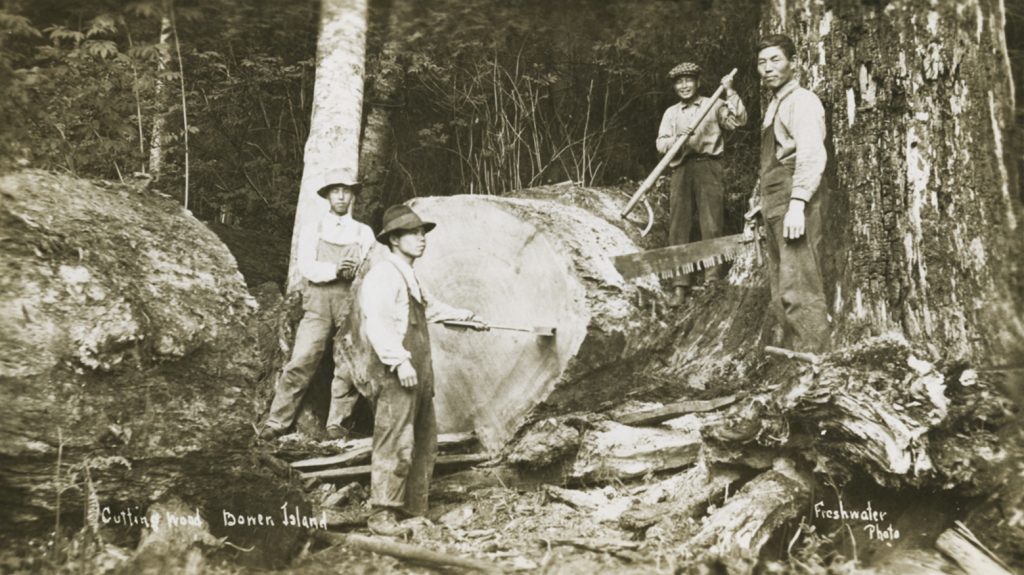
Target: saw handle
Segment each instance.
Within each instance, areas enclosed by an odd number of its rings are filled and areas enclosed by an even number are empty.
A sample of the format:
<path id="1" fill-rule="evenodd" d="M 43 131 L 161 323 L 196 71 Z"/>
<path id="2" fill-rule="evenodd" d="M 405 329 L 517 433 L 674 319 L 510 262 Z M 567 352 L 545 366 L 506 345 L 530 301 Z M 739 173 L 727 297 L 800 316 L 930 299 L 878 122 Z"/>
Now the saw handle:
<path id="1" fill-rule="evenodd" d="M 467 328 L 479 331 L 490 331 L 491 326 L 482 321 L 466 320 L 445 320 L 440 322 L 447 327 L 454 328 Z M 528 331 L 527 329 L 522 331 Z"/>

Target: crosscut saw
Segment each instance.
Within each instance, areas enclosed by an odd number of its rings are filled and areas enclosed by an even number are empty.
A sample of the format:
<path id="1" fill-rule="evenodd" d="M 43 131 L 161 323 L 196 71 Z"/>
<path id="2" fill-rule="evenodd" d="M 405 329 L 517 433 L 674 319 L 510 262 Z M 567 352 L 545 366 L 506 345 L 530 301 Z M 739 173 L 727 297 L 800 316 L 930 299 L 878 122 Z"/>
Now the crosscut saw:
<path id="1" fill-rule="evenodd" d="M 615 269 L 627 279 L 653 274 L 665 279 L 720 265 L 736 259 L 749 244 L 753 244 L 759 266 L 761 263 L 761 254 L 760 233 L 756 225 L 747 232 L 721 236 L 685 244 L 619 256 L 612 258 Z"/>
<path id="2" fill-rule="evenodd" d="M 744 234 L 740 233 L 701 241 L 617 256 L 612 259 L 615 267 L 626 280 L 652 274 L 664 279 L 675 277 L 715 266 L 736 259 L 750 243 L 756 243 L 756 234 Z"/>

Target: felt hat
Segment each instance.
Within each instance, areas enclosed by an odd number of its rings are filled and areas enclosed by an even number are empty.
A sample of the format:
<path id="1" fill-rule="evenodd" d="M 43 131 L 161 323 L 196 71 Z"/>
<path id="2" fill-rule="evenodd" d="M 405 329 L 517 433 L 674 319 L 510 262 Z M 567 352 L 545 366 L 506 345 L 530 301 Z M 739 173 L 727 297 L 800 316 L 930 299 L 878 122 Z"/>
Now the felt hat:
<path id="1" fill-rule="evenodd" d="M 318 187 L 317 194 L 326 199 L 327 199 L 329 192 L 336 187 L 344 187 L 350 190 L 352 193 L 357 194 L 361 192 L 361 183 L 353 180 L 347 180 L 345 181 L 334 181 L 327 183 L 325 183 Z"/>
<path id="2" fill-rule="evenodd" d="M 422 220 L 411 208 L 403 204 L 388 207 L 383 216 L 382 228 L 376 239 L 382 243 L 387 244 L 389 235 L 397 231 L 408 231 L 423 228 L 428 232 L 436 227 L 435 223 Z"/>

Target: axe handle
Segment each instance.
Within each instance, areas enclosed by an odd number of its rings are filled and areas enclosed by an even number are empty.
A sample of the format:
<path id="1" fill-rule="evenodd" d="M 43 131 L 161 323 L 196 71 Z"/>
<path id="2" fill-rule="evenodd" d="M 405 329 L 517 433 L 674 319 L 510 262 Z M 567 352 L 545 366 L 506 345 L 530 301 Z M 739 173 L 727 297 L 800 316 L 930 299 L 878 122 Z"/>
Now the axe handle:
<path id="1" fill-rule="evenodd" d="M 621 213 L 619 217 L 624 219 L 633 209 L 636 205 L 653 186 L 657 179 L 664 171 L 689 139 L 693 132 L 700 124 L 724 91 L 724 86 L 720 85 L 711 97 L 707 99 L 698 111 L 697 118 L 692 127 L 691 133 L 677 139 L 672 146 L 634 194 Z M 734 69 L 723 79 L 733 77 L 738 71 Z"/>

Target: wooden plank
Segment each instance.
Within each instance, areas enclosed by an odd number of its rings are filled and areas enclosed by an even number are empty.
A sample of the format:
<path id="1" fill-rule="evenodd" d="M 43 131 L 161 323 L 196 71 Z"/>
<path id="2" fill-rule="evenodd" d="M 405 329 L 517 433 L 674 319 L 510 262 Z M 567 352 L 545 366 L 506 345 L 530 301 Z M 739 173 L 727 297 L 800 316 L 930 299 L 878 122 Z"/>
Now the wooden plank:
<path id="1" fill-rule="evenodd" d="M 351 480 L 361 478 L 369 475 L 371 471 L 371 465 L 358 466 L 335 469 L 330 469 L 301 473 L 301 478 L 315 478 L 329 480 Z M 435 466 L 469 465 L 490 461 L 490 454 L 476 453 L 472 454 L 443 455 L 436 458 Z"/>
<path id="2" fill-rule="evenodd" d="M 368 457 L 372 450 L 372 437 L 345 442 L 343 453 L 329 456 L 318 457 L 292 462 L 291 467 L 297 469 L 306 469 L 318 467 L 344 465 L 355 462 L 364 457 Z M 467 444 L 475 440 L 476 436 L 473 432 L 444 433 L 438 436 L 438 448 L 448 448 Z"/>
<path id="3" fill-rule="evenodd" d="M 637 426 L 652 425 L 690 413 L 711 411 L 733 403 L 738 399 L 734 394 L 708 400 L 690 400 L 671 403 L 660 408 L 625 414 L 616 420 L 623 424 Z"/>
<path id="4" fill-rule="evenodd" d="M 369 459 L 372 449 L 368 444 L 336 455 L 312 458 L 291 463 L 291 467 L 295 469 L 307 469 L 319 467 L 334 466 L 342 466 L 358 462 L 362 459 Z"/>

